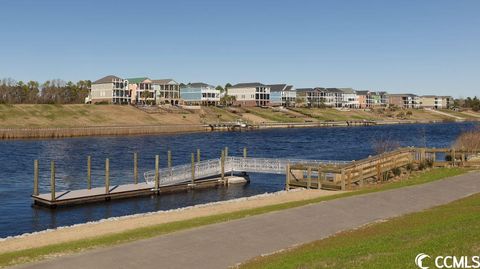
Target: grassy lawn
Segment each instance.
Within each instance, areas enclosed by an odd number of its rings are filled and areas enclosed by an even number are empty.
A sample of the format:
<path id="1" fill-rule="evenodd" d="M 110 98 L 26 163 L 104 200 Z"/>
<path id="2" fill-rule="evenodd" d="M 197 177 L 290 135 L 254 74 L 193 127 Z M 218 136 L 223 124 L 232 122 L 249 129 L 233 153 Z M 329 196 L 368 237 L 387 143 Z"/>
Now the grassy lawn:
<path id="1" fill-rule="evenodd" d="M 173 232 L 211 224 L 233 220 L 274 211 L 282 210 L 333 199 L 338 198 L 396 188 L 425 183 L 447 177 L 458 175 L 466 172 L 468 170 L 457 168 L 440 168 L 413 176 L 407 180 L 400 181 L 367 187 L 361 190 L 308 200 L 292 202 L 245 210 L 222 214 L 215 215 L 153 226 L 135 229 L 111 235 L 100 236 L 95 238 L 56 244 L 43 247 L 0 254 L 0 267 L 33 261 L 63 254 L 74 253 L 84 250 L 100 247 L 104 247 L 152 237 Z"/>
<path id="2" fill-rule="evenodd" d="M 480 247 L 480 193 L 458 201 L 421 212 L 415 213 L 392 219 L 386 222 L 371 225 L 358 229 L 341 233 L 332 237 L 301 246 L 291 250 L 252 260 L 240 267 L 245 269 L 250 268 L 415 268 L 414 260 L 417 254 L 426 253 L 432 257 L 450 255 L 463 256 L 478 255 Z M 424 265 L 434 269 L 433 261 L 426 259 Z"/>
<path id="3" fill-rule="evenodd" d="M 275 111 L 273 109 L 269 108 L 248 107 L 243 109 L 248 112 L 270 121 L 277 122 L 285 123 L 298 122 L 304 122 L 304 119 L 296 117 L 287 112 Z"/>
<path id="4" fill-rule="evenodd" d="M 293 110 L 303 114 L 310 117 L 323 121 L 336 121 L 359 120 L 375 120 L 382 119 L 382 116 L 376 114 L 372 112 L 360 110 L 340 111 L 335 109 L 329 108 L 322 109 L 316 108 L 295 108 Z"/>

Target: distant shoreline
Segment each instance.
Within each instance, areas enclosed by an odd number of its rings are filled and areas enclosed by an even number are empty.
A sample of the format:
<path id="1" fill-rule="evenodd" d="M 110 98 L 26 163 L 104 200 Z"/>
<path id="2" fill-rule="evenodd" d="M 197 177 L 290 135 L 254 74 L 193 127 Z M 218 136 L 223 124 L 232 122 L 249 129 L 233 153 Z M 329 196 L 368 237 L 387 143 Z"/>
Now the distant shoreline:
<path id="1" fill-rule="evenodd" d="M 116 136 L 151 135 L 172 134 L 193 133 L 204 132 L 212 132 L 211 127 L 207 124 L 170 124 L 166 125 L 149 125 L 127 126 L 94 126 L 78 127 L 56 128 L 0 128 L 0 140 L 31 139 L 53 139 L 77 137 Z M 282 123 L 270 122 L 251 125 L 243 130 L 255 130 L 279 128 L 314 128 L 337 127 L 349 127 L 362 126 L 362 122 L 370 122 L 369 126 L 382 125 L 413 124 L 429 124 L 453 122 L 479 122 L 474 120 L 464 121 L 447 121 L 425 120 L 403 120 L 381 121 L 360 121 L 345 121 L 330 121 L 302 123 L 295 122 L 289 123 Z M 226 130 L 213 130 L 216 131 L 228 131 Z"/>

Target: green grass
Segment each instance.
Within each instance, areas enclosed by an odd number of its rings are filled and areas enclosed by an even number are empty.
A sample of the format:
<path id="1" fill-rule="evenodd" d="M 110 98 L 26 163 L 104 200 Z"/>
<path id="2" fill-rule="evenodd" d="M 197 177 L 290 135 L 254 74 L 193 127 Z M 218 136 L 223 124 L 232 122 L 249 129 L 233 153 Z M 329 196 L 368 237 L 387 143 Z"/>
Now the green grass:
<path id="1" fill-rule="evenodd" d="M 240 267 L 244 269 L 257 268 L 391 268 L 415 268 L 414 260 L 417 254 L 426 253 L 432 257 L 443 255 L 469 256 L 478 254 L 480 247 L 480 193 L 470 197 L 428 210 L 392 219 L 386 222 L 374 224 L 358 229 L 341 233 L 329 238 L 304 245 L 294 249 L 272 255 L 251 260 Z M 434 268 L 432 260 L 425 260 L 424 265 Z"/>
<path id="2" fill-rule="evenodd" d="M 457 168 L 441 168 L 414 176 L 407 180 L 383 184 L 357 191 L 338 194 L 336 195 L 307 200 L 291 202 L 263 207 L 204 217 L 141 228 L 110 235 L 101 236 L 91 239 L 86 239 L 35 248 L 0 254 L 0 267 L 8 266 L 16 264 L 34 261 L 62 254 L 73 253 L 93 248 L 110 246 L 114 245 L 152 237 L 173 232 L 211 224 L 233 220 L 274 211 L 282 210 L 333 199 L 338 198 L 402 187 L 425 183 L 447 177 L 458 175 L 468 170 Z"/>
<path id="3" fill-rule="evenodd" d="M 305 120 L 304 119 L 296 117 L 294 117 L 290 114 L 285 112 L 277 111 L 272 110 L 274 109 L 268 108 L 262 108 L 252 107 L 250 108 L 245 108 L 245 111 L 249 111 L 247 112 L 250 113 L 270 121 L 284 123 L 298 122 L 302 122 Z"/>

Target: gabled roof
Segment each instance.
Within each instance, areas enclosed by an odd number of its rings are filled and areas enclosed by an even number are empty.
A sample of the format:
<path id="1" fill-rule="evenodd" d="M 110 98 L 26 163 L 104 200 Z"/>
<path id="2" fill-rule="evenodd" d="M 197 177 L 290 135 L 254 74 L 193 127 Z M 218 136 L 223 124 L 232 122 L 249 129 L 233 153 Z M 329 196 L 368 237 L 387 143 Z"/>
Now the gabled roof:
<path id="1" fill-rule="evenodd" d="M 314 89 L 312 88 L 297 88 L 296 91 L 299 92 L 307 92 L 314 91 Z"/>
<path id="2" fill-rule="evenodd" d="M 259 87 L 267 86 L 263 84 L 258 82 L 254 82 L 252 83 L 239 83 L 234 85 L 228 88 L 245 88 L 258 87 L 261 86 Z"/>
<path id="3" fill-rule="evenodd" d="M 144 81 L 150 79 L 147 77 L 140 77 L 136 78 L 130 78 L 126 79 L 128 80 L 130 84 L 138 84 L 143 82 Z"/>
<path id="4" fill-rule="evenodd" d="M 396 97 L 406 97 L 404 96 L 411 97 L 417 97 L 417 95 L 413 94 L 389 94 L 389 96 Z"/>
<path id="5" fill-rule="evenodd" d="M 196 82 L 194 83 L 190 83 L 183 87 L 186 88 L 203 88 L 210 87 L 214 88 L 215 87 L 206 83 L 200 82 Z"/>
<path id="6" fill-rule="evenodd" d="M 179 83 L 172 79 L 154 79 L 156 80 L 152 80 L 152 84 L 164 85 L 167 84 L 173 84 L 177 85 Z"/>
<path id="7" fill-rule="evenodd" d="M 113 80 L 118 80 L 122 79 L 118 77 L 113 75 L 110 75 L 106 76 L 98 80 L 93 82 L 92 84 L 97 84 L 112 83 Z"/>
<path id="8" fill-rule="evenodd" d="M 286 86 L 287 87 L 283 90 L 286 91 L 294 91 L 294 89 L 292 85 L 290 85 Z"/>
<path id="9" fill-rule="evenodd" d="M 279 92 L 285 90 L 285 89 L 287 85 L 285 84 L 270 84 L 272 85 L 268 85 L 266 86 L 270 87 L 270 91 L 273 92 Z"/>
<path id="10" fill-rule="evenodd" d="M 367 95 L 371 92 L 367 90 L 365 91 L 356 91 L 357 95 Z"/>

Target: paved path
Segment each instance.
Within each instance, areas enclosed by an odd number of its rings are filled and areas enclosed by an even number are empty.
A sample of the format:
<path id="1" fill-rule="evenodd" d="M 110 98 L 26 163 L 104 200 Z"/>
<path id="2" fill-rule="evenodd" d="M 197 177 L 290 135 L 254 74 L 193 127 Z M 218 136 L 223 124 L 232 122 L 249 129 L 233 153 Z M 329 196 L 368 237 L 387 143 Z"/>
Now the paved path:
<path id="1" fill-rule="evenodd" d="M 66 268 L 70 269 L 83 268 L 206 268 L 226 268 L 253 257 L 292 246 L 324 238 L 343 230 L 350 229 L 379 220 L 422 210 L 453 201 L 480 191 L 480 173 L 470 173 L 464 175 L 416 186 L 328 201 L 316 204 L 246 218 L 207 226 L 113 247 L 91 251 L 35 264 L 22 266 L 21 268 Z"/>

